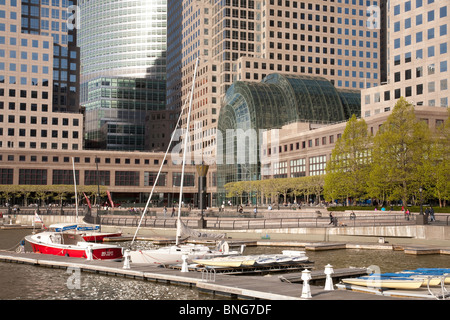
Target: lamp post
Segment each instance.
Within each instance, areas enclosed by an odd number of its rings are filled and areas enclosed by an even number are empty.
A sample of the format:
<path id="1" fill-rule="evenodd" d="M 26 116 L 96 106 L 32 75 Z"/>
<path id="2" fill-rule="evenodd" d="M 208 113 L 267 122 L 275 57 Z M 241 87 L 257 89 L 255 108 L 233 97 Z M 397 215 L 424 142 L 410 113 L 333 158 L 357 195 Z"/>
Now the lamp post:
<path id="1" fill-rule="evenodd" d="M 208 165 L 202 164 L 196 166 L 197 172 L 199 176 L 198 180 L 199 182 L 198 192 L 199 202 L 199 207 L 201 211 L 201 217 L 199 223 L 199 227 L 202 228 L 206 228 L 206 222 L 204 218 L 204 211 L 203 213 L 205 203 L 204 202 L 205 198 L 206 186 L 206 177 L 209 167 Z"/>
<path id="2" fill-rule="evenodd" d="M 422 191 L 423 191 L 422 187 L 419 188 L 420 196 L 420 215 L 421 215 L 425 214 L 423 212 L 423 204 Z"/>
<path id="3" fill-rule="evenodd" d="M 423 210 L 423 198 L 422 196 L 423 192 L 423 188 L 421 187 L 419 188 L 420 198 L 420 212 L 416 219 L 416 224 L 419 225 L 426 225 L 428 222 L 427 216 L 424 215 Z"/>

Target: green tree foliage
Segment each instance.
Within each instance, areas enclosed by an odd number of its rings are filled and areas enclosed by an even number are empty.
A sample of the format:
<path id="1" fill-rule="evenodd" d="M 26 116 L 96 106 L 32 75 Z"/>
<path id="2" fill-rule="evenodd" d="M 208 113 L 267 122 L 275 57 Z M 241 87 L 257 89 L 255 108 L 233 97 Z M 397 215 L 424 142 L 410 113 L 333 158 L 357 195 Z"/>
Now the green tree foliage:
<path id="1" fill-rule="evenodd" d="M 430 132 L 426 123 L 418 120 L 416 118 L 413 106 L 403 98 L 400 98 L 386 121 L 381 127 L 374 139 L 372 155 L 372 166 L 368 181 L 369 187 L 369 194 L 380 199 L 393 200 L 401 199 L 403 203 L 407 203 L 411 196 L 417 195 L 419 191 L 419 187 L 423 187 L 426 183 L 427 177 L 425 174 L 426 170 L 423 166 L 426 160 L 429 156 Z"/>
<path id="2" fill-rule="evenodd" d="M 368 134 L 367 125 L 364 119 L 358 120 L 354 114 L 347 124 L 343 134 L 336 144 L 330 159 L 327 164 L 327 173 L 325 177 L 324 194 L 326 199 L 330 201 L 334 199 L 346 199 L 348 205 L 349 198 L 356 199 L 364 196 L 367 190 L 366 179 L 369 173 L 370 168 L 369 159 L 371 144 L 371 138 Z"/>

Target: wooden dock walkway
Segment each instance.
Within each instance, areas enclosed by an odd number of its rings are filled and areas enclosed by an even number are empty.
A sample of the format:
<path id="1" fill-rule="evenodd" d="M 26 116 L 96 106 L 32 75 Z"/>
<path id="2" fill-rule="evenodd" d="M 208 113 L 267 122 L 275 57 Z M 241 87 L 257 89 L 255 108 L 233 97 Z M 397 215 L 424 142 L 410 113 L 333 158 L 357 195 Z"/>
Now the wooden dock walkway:
<path id="1" fill-rule="evenodd" d="M 98 274 L 144 280 L 161 283 L 188 286 L 215 295 L 228 297 L 234 299 L 292 300 L 301 300 L 302 284 L 285 282 L 281 281 L 278 276 L 257 276 L 218 274 L 211 272 L 183 272 L 173 269 L 154 266 L 138 266 L 131 264 L 130 269 L 123 269 L 123 262 L 90 260 L 32 253 L 19 253 L 8 251 L 0 251 L 0 262 L 21 263 L 43 267 L 64 269 L 71 268 L 78 269 L 82 272 L 98 273 Z M 342 290 L 325 291 L 319 286 L 311 286 L 312 300 L 383 300 L 396 298 Z"/>

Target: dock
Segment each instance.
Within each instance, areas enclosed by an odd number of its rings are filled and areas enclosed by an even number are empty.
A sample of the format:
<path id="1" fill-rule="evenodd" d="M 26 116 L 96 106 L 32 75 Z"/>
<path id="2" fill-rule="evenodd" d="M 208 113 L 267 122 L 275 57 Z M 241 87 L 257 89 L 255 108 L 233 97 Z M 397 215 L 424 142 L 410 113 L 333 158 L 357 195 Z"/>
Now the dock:
<path id="1" fill-rule="evenodd" d="M 213 271 L 192 272 L 184 272 L 174 269 L 155 266 L 140 266 L 131 264 L 130 269 L 123 269 L 123 262 L 91 260 L 33 253 L 19 253 L 8 251 L 0 251 L 0 262 L 29 264 L 40 267 L 63 269 L 77 269 L 83 272 L 95 273 L 110 276 L 123 277 L 132 279 L 143 280 L 160 283 L 186 286 L 198 289 L 203 292 L 232 299 L 259 300 L 302 300 L 302 284 L 280 281 L 279 277 L 271 275 L 263 276 L 234 275 L 217 273 Z M 326 291 L 320 286 L 311 286 L 312 300 L 387 300 L 396 299 L 395 297 L 375 295 L 345 290 L 336 290 Z"/>
<path id="2" fill-rule="evenodd" d="M 366 268 L 343 268 L 339 269 L 335 269 L 333 274 L 331 276 L 334 283 L 338 283 L 340 279 L 351 277 L 356 277 L 368 275 L 368 272 Z M 300 273 L 290 273 L 280 276 L 279 277 L 280 281 L 292 283 L 301 283 L 302 281 L 301 277 L 303 273 L 299 272 Z M 326 280 L 326 275 L 323 270 L 312 270 L 311 273 L 311 284 L 318 282 L 322 282 Z"/>

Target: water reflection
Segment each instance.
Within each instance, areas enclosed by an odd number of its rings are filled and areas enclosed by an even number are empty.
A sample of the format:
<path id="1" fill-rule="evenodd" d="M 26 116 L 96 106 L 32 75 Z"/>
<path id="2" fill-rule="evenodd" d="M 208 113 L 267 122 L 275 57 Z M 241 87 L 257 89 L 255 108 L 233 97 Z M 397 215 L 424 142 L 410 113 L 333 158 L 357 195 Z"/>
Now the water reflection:
<path id="1" fill-rule="evenodd" d="M 201 293 L 198 289 L 182 286 L 161 284 L 145 281 L 94 274 L 84 272 L 80 274 L 79 288 L 71 289 L 71 278 L 73 274 L 61 269 L 52 269 L 20 264 L 0 262 L 0 299 L 21 299 L 25 300 L 34 299 L 58 300 L 195 300 L 216 299 L 213 295 Z M 308 258 L 315 262 L 314 269 L 322 271 L 325 265 L 330 264 L 335 268 L 360 267 L 378 266 L 382 272 L 394 272 L 406 269 L 413 269 L 423 267 L 450 267 L 450 257 L 446 255 L 434 255 L 422 256 L 406 255 L 403 251 L 380 250 L 346 249 L 348 250 L 312 251 L 307 251 Z M 0 249 L 9 249 L 17 245 L 24 236 L 32 232 L 29 230 L 0 230 Z M 302 250 L 302 248 L 290 247 L 259 247 L 246 247 L 244 254 L 273 253 L 279 253 L 283 250 Z M 145 241 L 135 241 L 134 246 L 140 249 L 150 248 L 151 244 Z M 129 247 L 129 242 L 117 243 L 124 247 Z M 26 247 L 26 251 L 31 251 L 31 247 Z"/>

